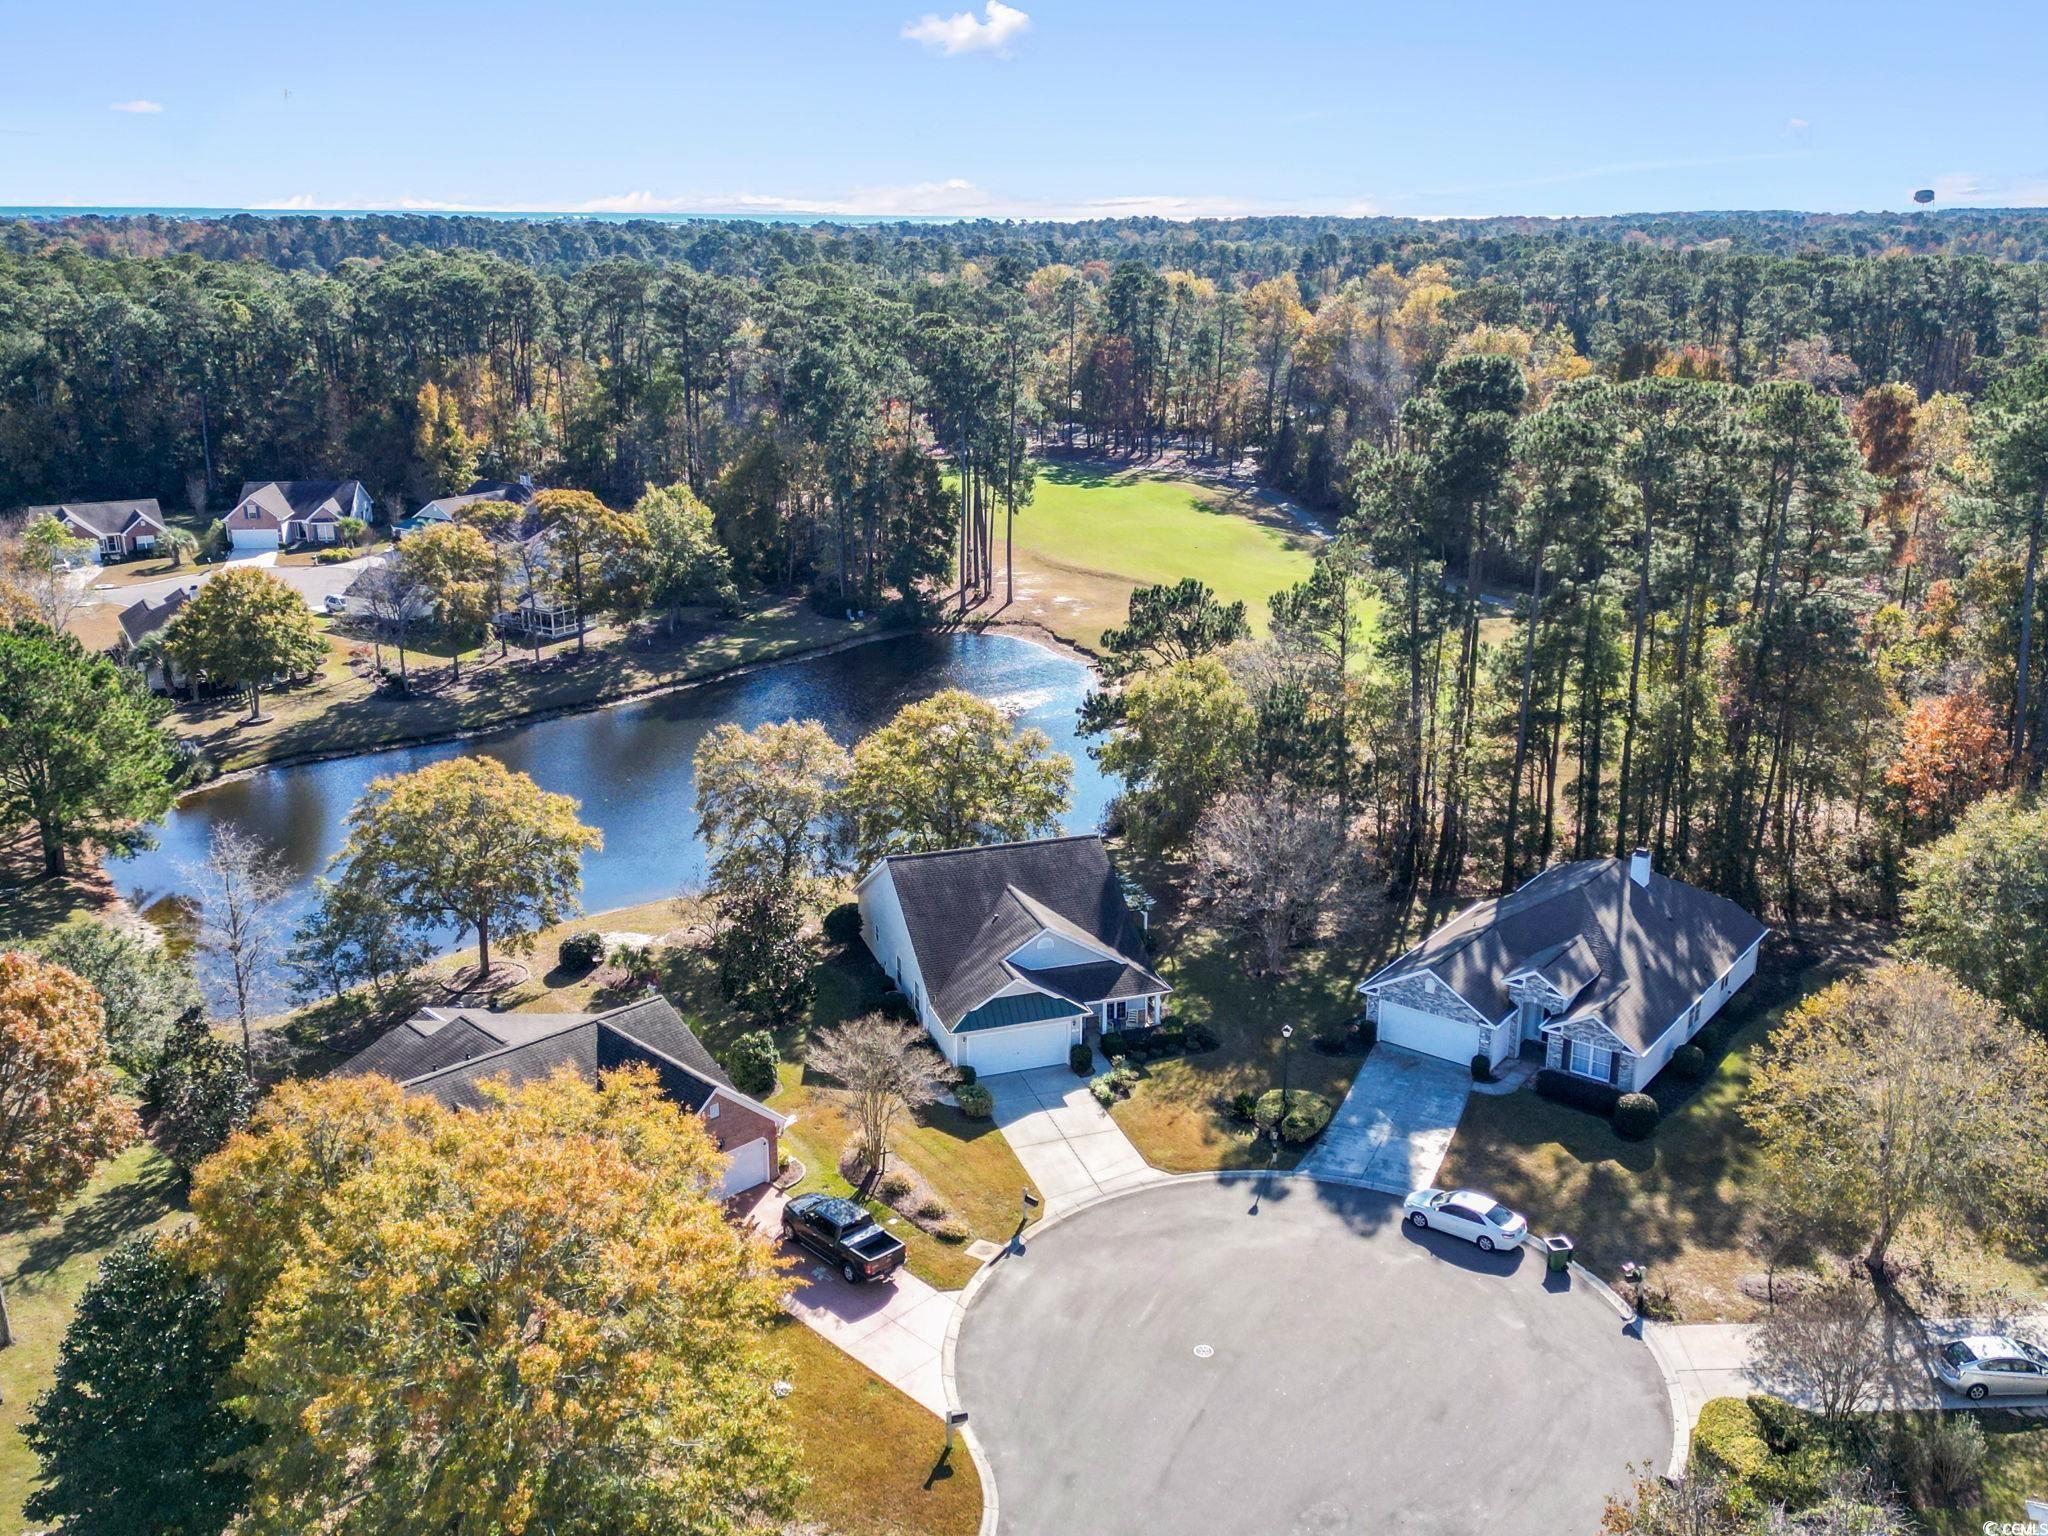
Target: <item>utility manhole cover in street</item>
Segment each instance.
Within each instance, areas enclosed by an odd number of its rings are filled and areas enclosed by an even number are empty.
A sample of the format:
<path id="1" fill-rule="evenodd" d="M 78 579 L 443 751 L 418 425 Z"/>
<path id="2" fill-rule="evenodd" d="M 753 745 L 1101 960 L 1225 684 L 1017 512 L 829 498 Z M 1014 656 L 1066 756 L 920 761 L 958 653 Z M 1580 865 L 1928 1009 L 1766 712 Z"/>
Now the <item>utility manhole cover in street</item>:
<path id="1" fill-rule="evenodd" d="M 1205 1344 L 1194 1345 L 1193 1353 L 1197 1359 L 1206 1359 L 1212 1358 L 1215 1352 L 1212 1346 Z"/>

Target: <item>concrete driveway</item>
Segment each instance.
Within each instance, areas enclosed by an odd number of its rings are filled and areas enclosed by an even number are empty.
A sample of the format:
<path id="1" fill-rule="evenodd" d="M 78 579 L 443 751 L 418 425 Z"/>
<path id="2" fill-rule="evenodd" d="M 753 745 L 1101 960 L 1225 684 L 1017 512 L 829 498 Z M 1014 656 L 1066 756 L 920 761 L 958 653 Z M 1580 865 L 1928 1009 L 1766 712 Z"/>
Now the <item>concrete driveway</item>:
<path id="1" fill-rule="evenodd" d="M 1148 1536 L 1179 1530 L 1227 1536 L 1401 1532 L 1403 1536 L 1550 1536 L 1596 1529 L 1606 1495 L 1626 1490 L 1630 1463 L 1663 1467 L 1672 1447 L 1671 1410 L 1658 1366 L 1607 1301 L 1567 1277 L 1547 1278 L 1535 1253 L 1488 1255 L 1438 1233 L 1409 1234 L 1394 1200 L 1377 1192 L 1286 1176 L 1176 1179 L 1095 1205 L 1033 1236 L 1025 1252 L 995 1261 L 968 1303 L 954 1351 L 955 1384 L 992 1477 L 1004 1536 Z"/>
<path id="2" fill-rule="evenodd" d="M 792 1261 L 786 1308 L 793 1316 L 932 1412 L 943 1417 L 947 1407 L 941 1363 L 944 1341 L 960 1302 L 959 1292 L 940 1292 L 902 1268 L 883 1282 L 852 1285 L 801 1245 L 783 1241 L 780 1251 Z M 783 1194 L 764 1187 L 735 1203 L 745 1218 L 772 1237 L 780 1238 Z"/>
<path id="3" fill-rule="evenodd" d="M 1150 1166 L 1091 1093 L 1087 1082 L 1063 1065 L 1000 1075 L 980 1080 L 993 1099 L 994 1118 L 1043 1200 L 1047 1216 L 1101 1196 L 1166 1177 Z"/>
<path id="4" fill-rule="evenodd" d="M 1319 1177 L 1342 1180 L 1401 1195 L 1432 1184 L 1462 1114 L 1471 1085 L 1469 1067 L 1392 1046 L 1376 1045 L 1366 1057 L 1349 1091 L 1301 1169 Z"/>

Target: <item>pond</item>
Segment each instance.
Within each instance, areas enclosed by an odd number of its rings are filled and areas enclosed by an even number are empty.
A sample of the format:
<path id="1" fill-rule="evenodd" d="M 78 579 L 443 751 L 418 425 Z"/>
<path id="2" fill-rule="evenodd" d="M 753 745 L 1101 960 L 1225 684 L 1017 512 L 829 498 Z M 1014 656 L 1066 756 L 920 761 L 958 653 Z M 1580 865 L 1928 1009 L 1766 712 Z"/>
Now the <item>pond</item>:
<path id="1" fill-rule="evenodd" d="M 107 865 L 116 886 L 136 907 L 174 932 L 188 930 L 194 907 L 189 867 L 203 856 L 214 826 L 233 822 L 276 852 L 297 882 L 279 920 L 287 934 L 303 911 L 312 880 L 343 842 L 345 817 L 371 780 L 462 754 L 487 754 L 582 803 L 582 819 L 604 832 L 604 850 L 584 860 L 583 906 L 592 912 L 662 899 L 702 882 L 706 863 L 694 812 L 693 752 L 705 732 L 726 721 L 744 727 L 812 717 L 848 745 L 910 703 L 946 688 L 966 688 L 1041 731 L 1076 764 L 1067 831 L 1093 830 L 1116 786 L 1097 769 L 1076 730 L 1078 708 L 1092 678 L 1085 664 L 1011 635 L 904 634 L 611 708 L 519 725 L 456 741 L 268 770 L 193 792 L 158 828 L 158 847 Z"/>

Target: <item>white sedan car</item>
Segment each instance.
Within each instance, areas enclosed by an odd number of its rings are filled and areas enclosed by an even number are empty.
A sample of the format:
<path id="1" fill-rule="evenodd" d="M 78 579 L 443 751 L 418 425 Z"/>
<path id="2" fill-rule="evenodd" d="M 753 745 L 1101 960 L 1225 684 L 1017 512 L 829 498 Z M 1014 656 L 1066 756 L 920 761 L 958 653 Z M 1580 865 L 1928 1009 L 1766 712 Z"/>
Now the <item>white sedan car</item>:
<path id="1" fill-rule="evenodd" d="M 1481 1251 L 1514 1250 L 1528 1237 L 1528 1221 L 1484 1193 L 1469 1190 L 1451 1191 L 1427 1189 L 1410 1193 L 1404 1204 L 1407 1222 L 1419 1229 L 1434 1229 L 1472 1241 Z"/>

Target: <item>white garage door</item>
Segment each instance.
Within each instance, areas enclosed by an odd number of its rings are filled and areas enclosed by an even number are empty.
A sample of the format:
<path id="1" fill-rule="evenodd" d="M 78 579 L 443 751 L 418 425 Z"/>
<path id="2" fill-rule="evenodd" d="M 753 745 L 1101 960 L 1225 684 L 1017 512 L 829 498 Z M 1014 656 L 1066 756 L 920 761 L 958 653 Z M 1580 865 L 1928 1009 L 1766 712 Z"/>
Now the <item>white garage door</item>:
<path id="1" fill-rule="evenodd" d="M 231 546 L 236 549 L 249 549 L 258 550 L 280 548 L 280 535 L 277 529 L 249 528 L 237 528 L 230 531 Z"/>
<path id="2" fill-rule="evenodd" d="M 768 1141 L 761 1137 L 729 1152 L 729 1163 L 722 1182 L 721 1197 L 728 1198 L 767 1181 L 770 1176 L 768 1161 Z"/>
<path id="3" fill-rule="evenodd" d="M 1479 1049 L 1478 1025 L 1447 1019 L 1396 1003 L 1383 1001 L 1378 1011 L 1378 1041 L 1467 1065 Z"/>
<path id="4" fill-rule="evenodd" d="M 1071 1020 L 1008 1026 L 995 1029 L 970 1031 L 958 1037 L 961 1064 L 973 1066 L 979 1077 L 1067 1063 L 1072 1034 Z"/>

